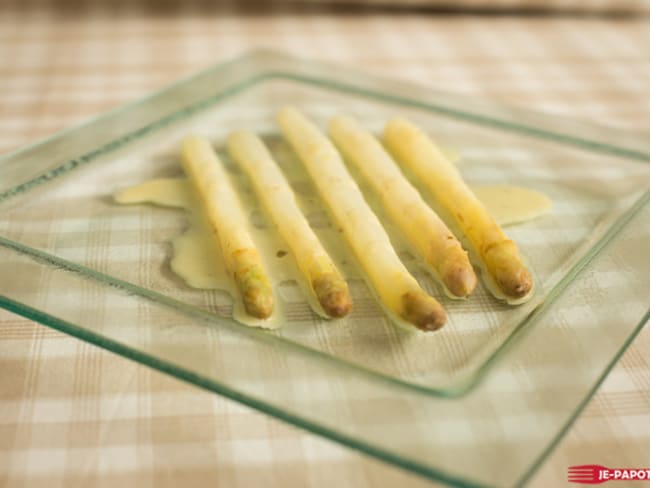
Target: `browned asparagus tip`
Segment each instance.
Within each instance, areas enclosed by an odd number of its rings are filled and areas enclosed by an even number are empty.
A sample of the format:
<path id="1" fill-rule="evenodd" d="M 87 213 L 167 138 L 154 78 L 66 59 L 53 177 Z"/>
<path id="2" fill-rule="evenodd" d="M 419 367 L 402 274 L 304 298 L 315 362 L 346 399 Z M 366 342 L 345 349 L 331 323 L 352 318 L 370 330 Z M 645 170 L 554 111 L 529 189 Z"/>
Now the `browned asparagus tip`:
<path id="1" fill-rule="evenodd" d="M 325 274 L 313 280 L 312 286 L 323 309 L 327 315 L 333 318 L 341 318 L 347 315 L 352 310 L 352 301 L 347 284 L 343 280 L 332 274 Z"/>
<path id="2" fill-rule="evenodd" d="M 403 318 L 414 325 L 419 329 L 425 331 L 434 331 L 442 327 L 446 321 L 446 313 L 440 304 L 433 298 L 423 292 L 415 292 L 411 291 L 402 295 L 403 311 Z"/>
<path id="3" fill-rule="evenodd" d="M 457 297 L 467 297 L 472 293 L 476 286 L 477 282 L 477 278 L 475 273 L 471 266 L 456 264 L 445 270 L 445 274 L 442 278 L 443 282 L 450 293 Z"/>
<path id="4" fill-rule="evenodd" d="M 488 268 L 501 292 L 509 298 L 521 298 L 527 295 L 531 291 L 533 284 L 532 276 L 521 260 L 516 246 L 514 242 L 510 240 L 505 240 L 499 242 L 493 243 L 484 250 L 484 259 L 488 266 Z"/>
<path id="5" fill-rule="evenodd" d="M 505 295 L 512 298 L 521 298 L 527 295 L 532 290 L 532 278 L 528 270 L 524 267 L 519 267 L 521 268 L 511 270 L 509 273 L 502 273 L 497 276 L 496 277 L 497 284 Z"/>
<path id="6" fill-rule="evenodd" d="M 242 294 L 244 307 L 248 315 L 261 319 L 266 319 L 273 313 L 273 299 L 270 287 L 267 289 L 262 289 L 258 286 L 240 286 L 240 291 Z"/>
<path id="7" fill-rule="evenodd" d="M 257 251 L 252 249 L 244 249 L 235 252 L 233 258 L 236 268 L 234 272 L 234 279 L 241 294 L 244 307 L 247 313 L 252 316 L 261 319 L 266 319 L 272 314 L 274 305 L 272 287 L 259 261 L 259 257 Z"/>

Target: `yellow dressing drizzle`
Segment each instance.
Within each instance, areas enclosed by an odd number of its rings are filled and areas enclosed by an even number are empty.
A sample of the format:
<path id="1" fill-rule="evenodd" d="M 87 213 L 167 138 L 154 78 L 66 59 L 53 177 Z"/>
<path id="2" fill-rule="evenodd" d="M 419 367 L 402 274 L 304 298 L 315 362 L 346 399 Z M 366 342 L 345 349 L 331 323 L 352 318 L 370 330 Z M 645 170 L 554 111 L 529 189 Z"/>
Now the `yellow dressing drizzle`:
<path id="1" fill-rule="evenodd" d="M 234 299 L 233 318 L 247 325 L 274 329 L 280 326 L 283 318 L 284 308 L 282 300 L 276 300 L 276 309 L 269 319 L 261 320 L 251 317 L 244 312 L 243 306 L 236 298 L 238 294 L 233 282 L 226 272 L 217 240 L 188 179 L 183 177 L 154 179 L 119 191 L 113 196 L 116 202 L 123 205 L 148 203 L 166 207 L 181 208 L 187 211 L 190 225 L 184 232 L 172 239 L 173 255 L 170 262 L 171 270 L 189 286 L 198 289 L 210 289 L 227 291 Z M 551 207 L 551 201 L 542 193 L 521 187 L 501 185 L 473 185 L 472 189 L 500 225 L 506 225 L 525 222 L 548 212 Z M 293 281 L 297 283 L 315 312 L 322 316 L 322 311 L 305 286 L 294 262 L 286 247 L 275 234 L 269 231 L 260 210 L 256 209 L 252 197 L 244 197 L 245 208 L 254 209 L 250 212 L 251 232 L 267 269 L 275 290 L 282 282 Z M 302 207 L 313 227 L 317 227 L 321 239 L 347 280 L 364 279 L 334 226 L 330 226 L 318 203 Z M 394 241 L 398 255 L 407 255 L 410 250 L 404 242 Z"/>
<path id="2" fill-rule="evenodd" d="M 548 212 L 552 205 L 551 201 L 547 196 L 540 192 L 522 187 L 506 185 L 469 185 L 477 198 L 481 201 L 498 224 L 505 226 L 528 221 L 536 218 Z"/>

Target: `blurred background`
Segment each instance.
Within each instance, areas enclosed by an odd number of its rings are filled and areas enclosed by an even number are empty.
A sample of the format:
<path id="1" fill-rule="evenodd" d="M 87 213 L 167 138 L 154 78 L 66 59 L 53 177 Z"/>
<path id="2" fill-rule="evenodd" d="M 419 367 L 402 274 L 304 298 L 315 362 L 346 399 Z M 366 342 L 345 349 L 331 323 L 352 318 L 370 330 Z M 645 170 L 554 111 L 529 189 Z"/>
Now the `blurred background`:
<path id="1" fill-rule="evenodd" d="M 0 0 L 0 155 L 144 95 L 182 77 L 257 47 L 271 48 L 314 60 L 332 61 L 383 76 L 412 81 L 434 88 L 650 134 L 650 0 L 505 0 L 225 1 L 52 1 Z M 0 486 L 70 486 L 70 479 L 83 486 L 120 483 L 129 486 L 174 486 L 193 482 L 215 486 L 432 486 L 422 480 L 243 407 L 6 312 L 0 311 L 0 454 Z M 628 351 L 566 437 L 532 481 L 532 487 L 565 486 L 566 467 L 580 458 L 617 466 L 645 466 L 650 445 L 650 367 L 646 352 L 650 349 L 650 331 L 644 331 Z M 113 428 L 122 443 L 112 451 L 112 478 L 99 477 L 90 461 L 106 453 L 97 442 L 97 425 L 81 422 L 89 413 L 105 411 L 107 396 L 121 395 L 134 406 L 130 417 L 114 420 Z M 196 459 L 208 450 L 231 453 L 218 467 L 197 465 Z M 59 423 L 35 416 L 34 404 L 58 407 Z M 166 459 L 166 470 L 157 472 L 146 461 L 149 450 Z M 113 392 L 96 391 L 97 376 L 116 383 Z M 185 405 L 196 405 L 196 412 L 187 417 Z M 253 452 L 236 446 L 256 446 Z M 77 477 L 78 465 L 86 470 Z"/>
<path id="2" fill-rule="evenodd" d="M 183 1 L 128 0 L 64 1 L 1 0 L 0 4 L 0 113 L 4 114 L 0 136 L 0 151 L 6 151 L 65 127 L 88 116 L 133 99 L 182 76 L 255 47 L 273 48 L 309 58 L 348 64 L 367 71 L 415 81 L 438 89 L 483 96 L 526 107 L 601 121 L 607 124 L 640 129 L 649 116 L 650 0 L 437 0 Z"/>

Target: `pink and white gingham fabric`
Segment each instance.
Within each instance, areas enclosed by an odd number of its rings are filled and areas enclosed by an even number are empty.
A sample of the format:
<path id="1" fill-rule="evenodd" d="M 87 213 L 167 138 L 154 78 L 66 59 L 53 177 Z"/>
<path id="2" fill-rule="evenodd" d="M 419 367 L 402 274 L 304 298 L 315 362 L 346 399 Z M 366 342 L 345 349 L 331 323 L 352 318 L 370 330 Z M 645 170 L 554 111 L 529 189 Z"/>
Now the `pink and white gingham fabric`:
<path id="1" fill-rule="evenodd" d="M 304 57 L 346 63 L 379 74 L 416 81 L 441 90 L 481 96 L 507 103 L 650 133 L 650 19 L 642 17 L 587 17 L 443 15 L 404 11 L 322 8 L 315 5 L 252 5 L 244 12 L 231 4 L 220 8 L 194 3 L 168 6 L 157 10 L 124 2 L 25 5 L 15 1 L 0 4 L 0 152 L 5 152 L 69 126 L 102 111 L 138 97 L 173 80 L 252 47 L 272 47 Z M 16 316 L 0 310 L 0 486 L 136 486 L 313 487 L 432 486 L 427 481 L 361 455 L 242 406 Z M 641 333 L 570 431 L 531 482 L 532 487 L 566 486 L 566 466 L 586 460 L 610 466 L 647 467 L 650 437 L 650 330 Z M 650 239 L 649 219 L 638 233 Z M 648 5 L 641 0 L 625 4 Z"/>

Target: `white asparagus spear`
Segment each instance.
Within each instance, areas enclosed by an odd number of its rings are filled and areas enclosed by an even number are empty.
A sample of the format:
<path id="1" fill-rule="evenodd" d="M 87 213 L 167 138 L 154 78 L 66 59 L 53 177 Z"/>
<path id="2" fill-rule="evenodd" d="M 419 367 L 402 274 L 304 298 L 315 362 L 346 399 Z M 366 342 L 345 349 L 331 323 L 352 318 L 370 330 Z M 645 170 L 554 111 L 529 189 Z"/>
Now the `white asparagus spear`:
<path id="1" fill-rule="evenodd" d="M 499 298 L 505 298 L 510 304 L 519 303 L 530 297 L 533 286 L 532 276 L 526 267 L 515 243 L 510 240 L 466 184 L 457 168 L 449 162 L 428 136 L 414 125 L 404 119 L 394 118 L 386 125 L 384 133 L 384 142 L 391 153 L 423 182 L 444 210 L 464 234 L 488 273 L 488 288 Z"/>
<path id="2" fill-rule="evenodd" d="M 240 293 L 247 314 L 260 319 L 268 318 L 273 312 L 273 295 L 271 285 L 263 267 L 260 256 L 251 237 L 246 225 L 247 220 L 237 196 L 222 163 L 207 140 L 196 136 L 188 136 L 183 142 L 182 155 L 183 167 L 200 195 L 209 221 L 219 240 L 226 268 L 233 278 Z"/>
<path id="3" fill-rule="evenodd" d="M 347 315 L 352 307 L 352 301 L 347 284 L 312 229 L 298 206 L 293 192 L 276 163 L 260 138 L 248 131 L 237 131 L 228 136 L 228 149 L 231 156 L 244 170 L 252 182 L 257 195 L 269 213 L 280 235 L 288 245 L 301 271 L 326 314 L 331 317 L 337 318 Z"/>
<path id="4" fill-rule="evenodd" d="M 383 227 L 364 199 L 357 185 L 349 174 L 337 150 L 315 125 L 294 108 L 285 108 L 278 113 L 278 121 L 285 136 L 299 156 L 343 233 L 382 304 L 394 315 L 422 330 L 429 331 L 439 329 L 446 322 L 446 315 L 440 303 L 423 291 L 415 279 L 404 266 L 397 256 Z"/>
<path id="5" fill-rule="evenodd" d="M 476 286 L 477 279 L 467 255 L 460 243 L 441 219 L 425 202 L 417 190 L 404 176 L 396 164 L 377 139 L 369 132 L 363 129 L 355 119 L 349 117 L 339 116 L 331 120 L 329 126 L 329 135 L 347 160 L 358 168 L 364 177 L 381 197 L 382 203 L 389 216 L 427 264 L 429 268 L 445 287 L 448 295 L 461 298 L 469 295 Z"/>

